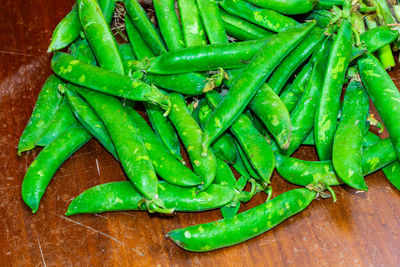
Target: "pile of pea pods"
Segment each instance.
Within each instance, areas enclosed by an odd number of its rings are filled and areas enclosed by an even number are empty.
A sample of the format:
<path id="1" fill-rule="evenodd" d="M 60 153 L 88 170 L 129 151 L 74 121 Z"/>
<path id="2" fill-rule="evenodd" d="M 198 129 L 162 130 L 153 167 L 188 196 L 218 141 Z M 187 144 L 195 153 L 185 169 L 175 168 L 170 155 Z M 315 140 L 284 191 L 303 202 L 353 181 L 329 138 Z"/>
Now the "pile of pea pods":
<path id="1" fill-rule="evenodd" d="M 76 151 L 94 137 L 123 167 L 127 181 L 102 184 L 84 191 L 70 203 L 65 215 L 130 210 L 146 210 L 151 213 L 198 212 L 220 208 L 223 220 L 174 230 L 167 234 L 178 246 L 190 251 L 203 252 L 234 245 L 266 232 L 288 218 L 304 210 L 317 196 L 337 198 L 332 187 L 344 184 L 359 190 L 368 191 L 364 176 L 382 169 L 389 181 L 400 191 L 400 93 L 385 70 L 395 65 L 393 54 L 400 44 L 398 27 L 400 8 L 395 5 L 389 7 L 385 0 L 220 0 L 153 0 L 154 17 L 150 17 L 137 0 L 77 0 L 71 11 L 56 27 L 48 51 L 54 53 L 51 65 L 54 72 L 44 84 L 32 114 L 18 144 L 18 155 L 39 146 L 43 148 L 26 172 L 21 188 L 23 201 L 35 213 L 48 185 L 59 167 Z M 271 176 L 275 168 L 282 178 L 300 187 L 272 198 Z M 315 146 L 319 161 L 307 161 L 291 157 L 303 145 Z M 248 201 L 258 192 L 269 195 L 265 203 L 238 214 L 240 204 Z M 382 130 L 383 125 L 370 114 L 369 99 L 373 102 L 391 138 L 382 139 L 371 130 Z M 191 167 L 187 166 L 181 155 L 181 145 L 186 150 Z M 145 110 L 149 123 L 135 110 L 135 104 Z M 236 180 L 233 170 L 241 175 Z"/>

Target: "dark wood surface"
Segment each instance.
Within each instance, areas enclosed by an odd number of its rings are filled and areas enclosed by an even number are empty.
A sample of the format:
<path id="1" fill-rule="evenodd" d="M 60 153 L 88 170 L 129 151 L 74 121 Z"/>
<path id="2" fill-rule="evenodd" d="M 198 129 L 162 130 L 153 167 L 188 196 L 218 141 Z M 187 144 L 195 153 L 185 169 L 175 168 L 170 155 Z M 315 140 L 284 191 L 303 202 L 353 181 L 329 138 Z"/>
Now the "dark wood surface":
<path id="1" fill-rule="evenodd" d="M 171 217 L 152 215 L 142 212 L 119 212 L 95 215 L 80 215 L 67 218 L 63 214 L 72 199 L 87 188 L 106 182 L 126 180 L 118 163 L 95 141 L 91 141 L 66 161 L 54 177 L 43 198 L 38 213 L 33 215 L 23 203 L 20 194 L 21 184 L 25 171 L 41 149 L 36 149 L 17 158 L 16 153 L 18 140 L 29 118 L 42 85 L 51 72 L 50 63 L 51 55 L 46 52 L 52 32 L 57 23 L 71 8 L 73 1 L 27 0 L 3 0 L 0 12 L 0 266 L 83 266 L 174 265 L 178 266 L 193 265 L 217 266 L 226 265 L 326 266 L 339 265 L 368 266 L 372 265 L 387 266 L 400 265 L 400 193 L 393 188 L 381 172 L 366 177 L 369 193 L 358 192 L 346 186 L 335 188 L 339 202 L 334 203 L 329 199 L 314 201 L 309 208 L 270 231 L 243 244 L 213 252 L 200 254 L 183 251 L 166 238 L 164 234 L 173 229 L 220 219 L 219 210 L 197 214 L 177 214 Z M 274 196 L 295 187 L 285 182 L 275 173 L 272 180 Z M 302 159 L 317 160 L 313 148 L 303 148 L 295 155 Z M 266 199 L 265 195 L 258 195 L 241 209 L 244 210 L 259 204 Z M 399 70 L 390 72 L 395 79 L 400 76 Z"/>

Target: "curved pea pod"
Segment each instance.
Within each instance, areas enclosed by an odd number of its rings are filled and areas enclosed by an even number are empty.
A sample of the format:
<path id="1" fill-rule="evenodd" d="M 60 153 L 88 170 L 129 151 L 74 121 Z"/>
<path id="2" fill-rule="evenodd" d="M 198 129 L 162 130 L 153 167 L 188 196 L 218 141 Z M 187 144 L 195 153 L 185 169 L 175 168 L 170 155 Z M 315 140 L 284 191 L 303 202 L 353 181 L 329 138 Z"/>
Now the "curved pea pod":
<path id="1" fill-rule="evenodd" d="M 224 11 L 225 10 L 220 9 L 221 18 L 222 18 L 225 28 L 228 35 L 240 40 L 252 40 L 261 39 L 271 35 L 273 35 L 273 33 L 265 29 L 240 18 L 229 14 Z"/>
<path id="2" fill-rule="evenodd" d="M 67 99 L 64 97 L 63 101 L 60 106 L 53 118 L 53 120 L 48 125 L 45 131 L 40 138 L 36 143 L 36 145 L 41 146 L 46 146 L 66 130 L 73 126 L 77 121 L 70 109 Z"/>
<path id="3" fill-rule="evenodd" d="M 112 21 L 114 10 L 115 12 L 116 5 L 116 1 L 114 0 L 98 0 L 99 5 L 103 13 L 105 19 L 108 25 L 110 25 Z"/>
<path id="4" fill-rule="evenodd" d="M 399 161 L 397 161 L 393 163 L 382 169 L 385 175 L 392 185 L 398 189 L 399 191 L 400 189 L 400 165 Z"/>
<path id="5" fill-rule="evenodd" d="M 32 210 L 34 214 L 38 209 L 40 201 L 46 189 L 52 178 L 58 169 L 63 163 L 67 159 L 76 151 L 87 142 L 90 140 L 91 136 L 87 131 L 78 124 L 77 124 L 64 132 L 43 149 L 29 167 L 22 183 L 21 193 L 24 201 Z"/>
<path id="6" fill-rule="evenodd" d="M 215 110 L 208 122 L 204 132 L 202 143 L 204 150 L 208 149 L 209 145 L 237 119 L 249 103 L 261 86 L 271 74 L 276 67 L 283 59 L 307 34 L 316 24 L 311 22 L 290 29 L 284 32 L 274 35 L 274 40 L 265 45 L 244 69 L 242 73 L 236 78 L 227 94 Z"/>
<path id="7" fill-rule="evenodd" d="M 306 59 L 308 59 L 315 49 L 318 48 L 323 41 L 326 37 L 322 28 L 314 27 L 304 40 L 290 53 L 274 71 L 270 77 L 267 82 L 269 86 L 273 89 L 273 91 L 279 94 L 286 83 L 294 72 L 303 64 Z"/>
<path id="8" fill-rule="evenodd" d="M 340 97 L 345 77 L 346 71 L 349 65 L 351 55 L 352 39 L 352 31 L 351 24 L 344 18 L 341 23 L 340 27 L 329 54 L 328 63 L 325 76 L 317 106 L 317 110 L 315 118 L 314 129 L 315 141 L 318 154 L 320 160 L 330 159 L 332 155 L 332 146 L 335 133 L 339 109 Z"/>
<path id="9" fill-rule="evenodd" d="M 362 168 L 362 158 L 363 132 L 369 109 L 369 99 L 361 83 L 356 81 L 351 81 L 348 86 L 344 97 L 341 120 L 336 131 L 332 151 L 332 159 L 333 165 L 337 174 L 345 183 L 354 188 L 367 191 L 367 186 L 364 180 Z"/>
<path id="10" fill-rule="evenodd" d="M 157 31 L 155 27 L 148 17 L 145 11 L 137 0 L 123 0 L 127 13 L 135 27 L 147 45 L 152 51 L 155 55 L 159 55 L 163 53 L 167 52 L 165 45 L 161 37 Z"/>
<path id="11" fill-rule="evenodd" d="M 316 193 L 307 189 L 295 189 L 282 194 L 265 203 L 237 215 L 230 219 L 225 219 L 209 223 L 197 225 L 171 231 L 166 235 L 170 238 L 179 246 L 187 251 L 202 252 L 209 251 L 238 244 L 263 233 L 271 229 L 288 218 L 304 210 L 312 201 L 316 197 Z"/>
<path id="12" fill-rule="evenodd" d="M 183 33 L 179 21 L 178 17 L 175 11 L 175 0 L 155 0 L 153 2 L 155 14 L 156 15 L 161 34 L 169 51 L 174 50 L 180 49 L 185 47 L 185 43 L 183 37 Z"/>
<path id="13" fill-rule="evenodd" d="M 252 101 L 250 103 L 250 108 L 258 117 L 263 123 L 275 139 L 279 146 L 283 149 L 287 149 L 290 143 L 291 129 L 292 125 L 290 115 L 285 105 L 278 95 L 277 95 L 267 83 L 266 83 L 260 87 Z"/>
<path id="14" fill-rule="evenodd" d="M 126 107 L 127 110 L 130 116 L 139 130 L 141 137 L 148 152 L 151 161 L 157 174 L 163 179 L 169 183 L 174 185 L 186 187 L 191 186 L 197 186 L 201 184 L 202 180 L 187 167 L 182 164 L 183 163 L 174 157 L 168 150 L 157 136 L 156 136 L 147 123 L 136 111 L 131 108 Z"/>
<path id="15" fill-rule="evenodd" d="M 194 96 L 203 94 L 207 89 L 205 87 L 207 83 L 207 76 L 203 74 L 194 72 L 190 72 L 186 73 L 177 74 L 169 75 L 161 75 L 148 73 L 146 76 L 146 82 L 169 91 L 180 93 L 186 95 Z"/>
<path id="16" fill-rule="evenodd" d="M 400 159 L 400 127 L 399 123 L 400 119 L 400 94 L 398 90 L 391 79 L 377 59 L 371 55 L 367 55 L 366 57 L 359 60 L 358 65 L 362 81 L 380 116 L 389 134 L 394 146 L 397 155 Z"/>
<path id="17" fill-rule="evenodd" d="M 76 59 L 68 54 L 57 52 L 54 56 L 52 62 L 52 67 L 56 74 L 68 81 L 87 88 L 107 94 L 129 99 L 136 101 L 144 101 L 160 105 L 163 109 L 169 109 L 170 105 L 169 98 L 156 88 L 149 85 L 141 81 L 130 78 L 130 77 L 106 70 L 86 63 Z"/>
<path id="18" fill-rule="evenodd" d="M 128 181 L 114 182 L 98 185 L 88 189 L 76 197 L 70 204 L 65 215 L 69 216 L 77 214 L 90 213 L 98 213 L 114 211 L 139 210 L 145 210 L 145 207 L 139 207 L 141 201 L 144 197 Z M 206 191 L 200 192 L 196 192 L 196 188 L 184 188 L 172 185 L 166 182 L 160 181 L 158 185 L 159 198 L 164 202 L 167 207 L 174 207 L 176 212 L 197 212 L 215 209 L 220 207 L 230 202 L 233 198 L 233 190 L 223 186 L 212 184 Z"/>
<path id="19" fill-rule="evenodd" d="M 196 46 L 201 46 L 207 44 L 207 39 L 204 27 L 201 19 L 199 10 L 196 4 L 196 0 L 177 0 L 180 14 L 180 18 L 182 26 L 184 40 L 187 47 Z"/>
<path id="20" fill-rule="evenodd" d="M 305 65 L 304 66 L 300 72 L 296 77 L 293 82 L 288 89 L 283 91 L 280 96 L 281 99 L 287 108 L 288 112 L 290 113 L 294 110 L 301 98 L 306 88 L 311 75 L 313 69 L 311 61 Z"/>
<path id="21" fill-rule="evenodd" d="M 150 58 L 154 57 L 154 53 L 152 51 L 145 42 L 135 26 L 132 22 L 130 18 L 127 16 L 125 16 L 125 24 L 127 33 L 134 55 L 136 59 Z"/>
<path id="22" fill-rule="evenodd" d="M 395 151 L 390 139 L 387 138 L 365 148 L 364 147 L 362 158 L 362 168 L 365 175 L 369 174 L 379 169 L 383 168 L 397 159 Z"/>
<path id="23" fill-rule="evenodd" d="M 216 157 L 231 165 L 235 163 L 237 159 L 237 153 L 234 142 L 233 138 L 230 134 L 226 132 L 217 139 L 211 146 L 214 153 Z M 211 107 L 207 103 L 199 107 L 199 125 L 203 128 L 210 117 L 213 111 Z"/>
<path id="24" fill-rule="evenodd" d="M 147 62 L 149 66 L 144 66 L 144 68 L 148 73 L 159 74 L 173 74 L 191 72 L 217 70 L 221 68 L 226 69 L 235 68 L 246 65 L 265 44 L 270 43 L 274 35 L 263 39 L 257 40 L 224 44 L 216 44 L 191 47 L 169 52 L 157 57 L 151 59 Z M 136 61 L 126 62 L 126 67 L 135 68 Z"/>
<path id="25" fill-rule="evenodd" d="M 176 93 L 171 93 L 170 98 L 172 103 L 172 107 L 169 118 L 176 129 L 188 153 L 194 172 L 201 177 L 203 183 L 199 188 L 202 190 L 206 190 L 214 181 L 216 173 L 216 160 L 214 155 L 210 150 L 206 155 L 202 155 L 201 139 L 203 135 L 201 128 L 190 114 L 183 97 Z"/>
<path id="26" fill-rule="evenodd" d="M 367 50 L 371 53 L 372 53 L 381 48 L 391 43 L 397 39 L 399 35 L 398 31 L 394 30 L 388 26 L 378 26 L 380 27 L 373 28 L 367 31 L 366 31 L 360 35 L 360 39 L 363 44 Z"/>
<path id="27" fill-rule="evenodd" d="M 148 116 L 151 125 L 153 129 L 158 136 L 171 154 L 180 161 L 183 162 L 183 159 L 181 155 L 180 148 L 180 143 L 176 132 L 174 128 L 169 119 L 164 116 L 162 110 L 158 106 L 151 104 L 145 103 L 146 112 Z"/>
<path id="28" fill-rule="evenodd" d="M 310 12 L 318 1 L 316 0 L 293 0 L 289 1 L 285 0 L 248 0 L 248 2 L 260 7 L 269 9 L 274 10 L 282 14 L 289 15 L 295 15 L 304 14 Z"/>
<path id="29" fill-rule="evenodd" d="M 223 0 L 219 1 L 219 5 L 227 12 L 232 15 L 240 17 L 264 28 L 275 32 L 279 32 L 283 31 L 292 26 L 298 25 L 297 21 L 289 17 L 282 15 L 277 12 L 273 10 L 266 9 L 262 9 L 255 6 L 242 0 Z"/>
<path id="30" fill-rule="evenodd" d="M 23 152 L 30 150 L 34 148 L 37 142 L 45 131 L 47 127 L 51 122 L 58 110 L 62 102 L 63 98 L 58 89 L 59 86 L 65 86 L 64 82 L 63 82 L 55 76 L 51 75 L 46 81 L 44 85 L 39 94 L 38 98 L 31 116 L 20 138 L 18 145 L 18 149 L 17 153 L 19 156 Z"/>
<path id="31" fill-rule="evenodd" d="M 96 0 L 77 0 L 80 21 L 86 37 L 92 48 L 99 65 L 106 69 L 122 74 L 124 74 L 124 69 L 117 45 L 117 44 L 100 8 Z"/>
<path id="32" fill-rule="evenodd" d="M 219 7 L 217 2 L 213 0 L 196 0 L 197 5 L 203 25 L 209 41 L 212 44 L 219 44 L 228 43 L 228 40 L 223 21 L 222 21 Z"/>
<path id="33" fill-rule="evenodd" d="M 81 29 L 81 25 L 79 19 L 78 6 L 74 5 L 69 13 L 59 22 L 54 31 L 52 37 L 51 42 L 48 49 L 48 52 L 53 52 L 65 48 L 78 38 Z"/>
<path id="34" fill-rule="evenodd" d="M 68 101 L 69 106 L 75 116 L 78 120 L 90 134 L 98 140 L 104 147 L 108 151 L 113 155 L 116 160 L 119 160 L 118 156 L 113 143 L 109 134 L 104 124 L 85 100 L 84 100 L 77 94 L 73 85 L 68 85 L 68 88 L 64 92 L 66 97 Z"/>

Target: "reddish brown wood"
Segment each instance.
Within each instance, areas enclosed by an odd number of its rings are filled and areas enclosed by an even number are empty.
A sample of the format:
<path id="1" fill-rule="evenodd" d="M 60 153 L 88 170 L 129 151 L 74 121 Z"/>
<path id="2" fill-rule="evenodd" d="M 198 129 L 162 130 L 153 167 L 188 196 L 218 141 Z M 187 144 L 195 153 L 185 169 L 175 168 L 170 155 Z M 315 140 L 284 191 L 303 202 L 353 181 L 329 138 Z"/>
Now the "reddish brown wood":
<path id="1" fill-rule="evenodd" d="M 16 153 L 18 140 L 29 118 L 41 86 L 51 72 L 50 63 L 51 56 L 46 51 L 52 31 L 58 22 L 71 8 L 73 1 L 27 0 L 3 0 L 0 12 L 0 227 L 0 266 L 63 266 L 84 266 L 173 265 L 241 265 L 245 266 L 260 265 L 316 266 L 349 265 L 374 265 L 387 266 L 400 265 L 400 193 L 394 189 L 380 172 L 367 177 L 369 193 L 359 193 L 345 186 L 335 188 L 339 202 L 333 203 L 331 199 L 314 201 L 308 209 L 283 223 L 271 231 L 245 243 L 229 248 L 202 254 L 185 252 L 164 237 L 172 229 L 210 221 L 221 218 L 219 211 L 196 214 L 178 214 L 172 217 L 152 215 L 142 212 L 120 212 L 97 215 L 82 215 L 66 218 L 63 214 L 72 199 L 89 187 L 106 182 L 126 180 L 119 165 L 96 141 L 91 141 L 69 159 L 56 174 L 43 198 L 39 211 L 34 216 L 23 203 L 20 194 L 20 187 L 26 169 L 38 153 L 38 148 L 17 158 Z M 275 195 L 296 187 L 283 181 L 278 175 L 274 174 L 272 185 Z M 303 159 L 316 160 L 315 151 L 311 148 L 303 148 L 295 155 Z M 265 195 L 258 195 L 249 203 L 244 206 L 242 211 L 265 201 Z M 396 81 L 400 77 L 399 68 L 391 73 Z"/>

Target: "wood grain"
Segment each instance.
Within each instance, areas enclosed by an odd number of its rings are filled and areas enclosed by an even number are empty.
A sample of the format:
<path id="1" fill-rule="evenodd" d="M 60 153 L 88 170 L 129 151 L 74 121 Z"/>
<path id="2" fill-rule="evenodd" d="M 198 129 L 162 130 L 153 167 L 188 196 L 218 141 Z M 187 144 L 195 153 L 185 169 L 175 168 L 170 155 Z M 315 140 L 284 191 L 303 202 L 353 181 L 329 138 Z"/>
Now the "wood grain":
<path id="1" fill-rule="evenodd" d="M 0 227 L 0 266 L 146 266 L 150 265 L 175 266 L 199 265 L 210 266 L 261 266 L 321 266 L 344 265 L 367 266 L 373 265 L 386 266 L 400 265 L 400 193 L 392 187 L 381 172 L 366 177 L 369 193 L 360 193 L 345 186 L 335 188 L 339 200 L 335 204 L 330 199 L 314 201 L 308 209 L 283 223 L 269 232 L 240 245 L 204 254 L 190 253 L 182 250 L 165 238 L 165 234 L 172 229 L 215 220 L 222 218 L 218 210 L 197 214 L 177 214 L 173 216 L 150 215 L 143 212 L 119 212 L 97 215 L 80 215 L 67 218 L 63 215 L 71 200 L 86 189 L 98 184 L 126 179 L 118 163 L 95 141 L 91 141 L 66 161 L 54 177 L 43 198 L 39 210 L 34 216 L 23 203 L 20 194 L 20 187 L 25 171 L 40 150 L 36 149 L 17 158 L 16 153 L 18 140 L 30 116 L 41 86 L 51 72 L 50 63 L 51 55 L 46 52 L 52 32 L 57 23 L 71 8 L 73 1 L 27 0 L 3 0 L 0 12 Z M 275 196 L 296 187 L 285 182 L 275 173 L 272 182 Z M 302 159 L 316 160 L 315 150 L 306 146 L 294 155 Z M 258 205 L 266 199 L 264 195 L 258 195 L 249 203 L 243 206 L 242 210 Z M 390 73 L 396 81 L 400 76 L 399 68 Z"/>

